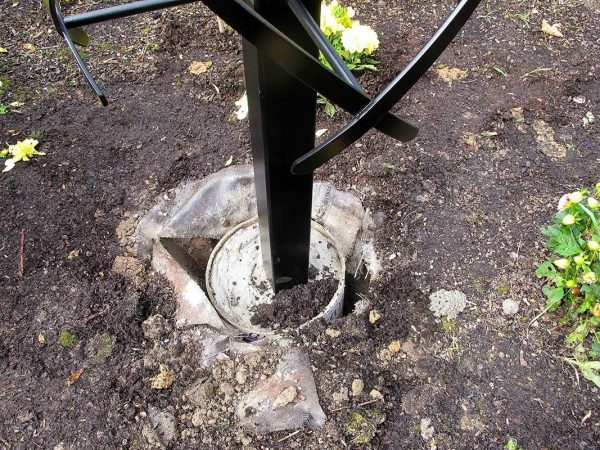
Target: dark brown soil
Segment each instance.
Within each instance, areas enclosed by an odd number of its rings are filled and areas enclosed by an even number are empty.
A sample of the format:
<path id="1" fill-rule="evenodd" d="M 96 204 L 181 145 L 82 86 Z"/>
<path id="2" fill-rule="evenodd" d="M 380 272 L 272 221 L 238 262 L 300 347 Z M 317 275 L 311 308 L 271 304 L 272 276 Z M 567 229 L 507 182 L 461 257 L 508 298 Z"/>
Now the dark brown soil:
<path id="1" fill-rule="evenodd" d="M 501 449 L 511 437 L 524 449 L 600 449 L 599 390 L 585 380 L 579 381 L 559 357 L 571 355 L 564 343 L 565 330 L 551 314 L 529 328 L 529 320 L 541 310 L 544 300 L 533 267 L 545 257 L 539 228 L 550 220 L 561 194 L 598 182 L 600 148 L 598 125 L 582 121 L 588 112 L 599 118 L 599 10 L 597 0 L 519 2 L 502 0 L 485 3 L 437 63 L 466 70 L 466 77 L 450 85 L 439 78 L 435 66 L 396 107 L 397 113 L 422 127 L 417 140 L 401 145 L 374 130 L 315 174 L 359 195 L 377 220 L 377 244 L 384 268 L 366 297 L 382 318 L 372 325 L 367 314 L 347 316 L 329 325 L 342 333 L 334 339 L 319 322 L 296 337 L 311 359 L 321 403 L 328 419 L 324 429 L 252 437 L 250 447 L 297 449 L 347 448 L 420 449 Z M 142 431 L 148 409 L 176 410 L 178 398 L 192 382 L 183 349 L 171 348 L 176 381 L 167 391 L 150 390 L 148 379 L 159 371 L 155 363 L 142 364 L 151 349 L 141 333 L 141 321 L 157 312 L 173 321 L 173 303 L 169 287 L 147 267 L 141 282 L 112 271 L 116 256 L 131 255 L 126 232 L 156 201 L 185 179 L 200 179 L 222 168 L 231 156 L 234 164 L 250 163 L 248 124 L 231 119 L 235 102 L 244 92 L 240 38 L 234 34 L 219 35 L 214 17 L 199 4 L 88 27 L 93 43 L 84 53 L 91 70 L 105 88 L 110 104 L 106 109 L 97 104 L 37 0 L 0 1 L 0 58 L 1 104 L 25 103 L 0 117 L 0 141 L 9 143 L 35 136 L 45 154 L 0 176 L 0 449 L 147 449 Z M 370 95 L 378 93 L 429 38 L 456 1 L 351 1 L 363 23 L 374 25 L 381 39 L 379 71 L 358 77 Z M 189 424 L 179 424 L 181 434 L 170 448 L 240 448 L 234 425 L 228 422 L 205 428 L 192 440 L 185 439 Z M 437 322 L 428 309 L 428 294 L 441 288 L 462 290 L 468 297 L 468 308 L 452 323 Z M 536 130 L 542 122 L 550 128 L 557 144 L 567 149 L 565 158 L 549 158 Z M 349 427 L 356 412 L 371 421 L 368 444 L 359 444 Z M 318 128 L 328 128 L 325 139 L 350 119 L 343 111 L 331 119 L 319 112 Z M 106 0 L 94 3 L 63 2 L 66 15 L 118 2 Z M 541 20 L 562 24 L 563 39 L 550 38 L 539 32 Z M 517 317 L 504 317 L 500 305 L 508 296 L 521 304 Z M 211 60 L 213 68 L 198 77 L 186 71 L 191 62 Z M 347 391 L 356 378 L 364 380 L 365 392 L 353 398 Z M 17 276 L 22 229 L 25 235 L 23 276 Z M 433 441 L 421 438 L 423 419 L 435 429 Z M 383 401 L 365 404 L 373 388 L 382 393 Z M 403 345 L 399 353 L 384 352 L 397 340 Z M 64 345 L 65 330 L 75 337 L 74 345 Z M 84 368 L 79 378 L 69 385 L 66 378 Z"/>
<path id="2" fill-rule="evenodd" d="M 338 281 L 331 275 L 326 275 L 322 278 L 309 280 L 306 284 L 296 286 L 292 288 L 279 291 L 273 298 L 272 302 L 258 305 L 255 313 L 251 319 L 251 323 L 267 329 L 290 328 L 295 328 L 320 314 L 331 300 L 338 286 Z"/>

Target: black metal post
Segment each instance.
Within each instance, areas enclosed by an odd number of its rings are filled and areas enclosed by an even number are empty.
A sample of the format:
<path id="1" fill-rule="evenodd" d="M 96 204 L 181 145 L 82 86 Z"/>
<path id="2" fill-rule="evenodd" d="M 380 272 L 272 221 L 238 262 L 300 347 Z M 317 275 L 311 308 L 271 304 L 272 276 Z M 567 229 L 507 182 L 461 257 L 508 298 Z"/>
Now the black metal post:
<path id="1" fill-rule="evenodd" d="M 276 292 L 308 281 L 310 230 L 313 179 L 312 174 L 292 175 L 290 170 L 293 161 L 315 146 L 316 93 L 281 68 L 278 64 L 261 53 L 254 45 L 244 40 L 244 57 L 255 181 L 264 268 Z M 255 10 L 311 54 L 317 57 L 317 49 L 285 2 L 274 0 L 255 0 L 253 6 Z M 305 6 L 315 20 L 319 21 L 320 9 L 320 0 L 302 0 Z"/>

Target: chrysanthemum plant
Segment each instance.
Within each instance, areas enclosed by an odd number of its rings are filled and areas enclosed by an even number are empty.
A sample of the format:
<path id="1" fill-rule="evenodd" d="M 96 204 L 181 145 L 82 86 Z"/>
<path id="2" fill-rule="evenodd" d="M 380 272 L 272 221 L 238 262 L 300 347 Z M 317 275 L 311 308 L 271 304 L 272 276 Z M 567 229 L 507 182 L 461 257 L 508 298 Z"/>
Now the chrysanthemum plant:
<path id="1" fill-rule="evenodd" d="M 553 312 L 560 308 L 564 313 L 560 320 L 561 324 L 569 324 L 573 327 L 566 339 L 567 345 L 574 350 L 575 361 L 585 361 L 600 360 L 600 201 L 600 183 L 591 191 L 585 189 L 565 195 L 559 202 L 559 212 L 554 216 L 553 225 L 542 229 L 542 233 L 548 237 L 547 246 L 552 253 L 546 261 L 540 264 L 536 271 L 537 277 L 544 278 L 548 281 L 542 289 L 547 298 L 545 311 Z"/>
<path id="2" fill-rule="evenodd" d="M 355 15 L 353 8 L 340 6 L 337 0 L 333 0 L 330 4 L 323 3 L 321 10 L 321 30 L 342 58 L 350 70 L 357 72 L 368 70 L 376 70 L 376 65 L 380 63 L 370 55 L 380 46 L 377 34 L 371 27 L 362 24 L 358 21 L 353 19 Z M 330 67 L 322 54 L 320 59 L 323 64 Z"/>

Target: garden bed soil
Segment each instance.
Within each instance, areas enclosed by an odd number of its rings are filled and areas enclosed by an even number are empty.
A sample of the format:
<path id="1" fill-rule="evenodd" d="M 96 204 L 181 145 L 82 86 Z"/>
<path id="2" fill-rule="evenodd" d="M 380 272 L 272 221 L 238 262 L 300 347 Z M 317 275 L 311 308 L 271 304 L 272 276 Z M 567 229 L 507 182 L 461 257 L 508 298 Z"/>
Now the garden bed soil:
<path id="1" fill-rule="evenodd" d="M 191 367 L 184 347 L 145 340 L 140 323 L 159 312 L 173 325 L 174 303 L 169 285 L 144 262 L 129 271 L 113 265 L 119 255 L 135 258 L 130 237 L 136 222 L 160 197 L 168 196 L 182 180 L 202 178 L 222 168 L 231 157 L 234 165 L 251 162 L 248 123 L 233 119 L 234 103 L 244 92 L 241 40 L 234 33 L 219 34 L 215 18 L 200 3 L 88 28 L 93 42 L 84 55 L 111 102 L 105 109 L 94 100 L 39 1 L 0 2 L 0 77 L 4 91 L 0 104 L 19 102 L 0 118 L 0 140 L 11 143 L 33 136 L 40 141 L 39 150 L 47 153 L 0 176 L 0 447 L 10 449 L 146 449 L 148 416 L 154 409 L 171 414 L 178 420 L 168 448 L 272 448 L 500 449 L 512 438 L 524 449 L 596 449 L 600 447 L 599 391 L 591 383 L 579 379 L 560 357 L 571 353 L 564 345 L 566 330 L 551 313 L 530 326 L 529 322 L 545 303 L 533 268 L 545 257 L 540 227 L 549 221 L 562 194 L 597 182 L 600 151 L 598 125 L 583 121 L 589 111 L 600 118 L 598 2 L 485 2 L 438 63 L 466 71 L 461 79 L 444 81 L 434 66 L 394 110 L 422 128 L 417 140 L 402 145 L 374 130 L 318 171 L 315 176 L 359 195 L 376 220 L 376 242 L 384 267 L 366 297 L 379 320 L 369 320 L 369 312 L 346 316 L 328 325 L 315 323 L 294 338 L 309 355 L 326 421 L 325 429 L 246 436 L 232 421 L 194 425 L 178 400 L 199 376 L 214 376 Z M 374 96 L 415 53 L 457 2 L 391 1 L 351 2 L 361 20 L 376 27 L 381 40 L 379 71 L 358 77 L 367 91 Z M 441 288 L 462 290 L 468 297 L 467 309 L 454 321 L 439 322 L 428 309 L 428 294 Z M 350 119 L 343 111 L 330 118 L 319 112 L 318 125 L 326 138 Z M 171 387 L 158 391 L 150 386 L 162 363 L 176 376 Z M 562 25 L 563 38 L 551 38 L 539 32 L 542 19 Z M 508 297 L 520 303 L 518 315 L 503 316 L 501 302 Z M 196 76 L 187 70 L 193 61 L 213 62 L 206 72 Z M 66 14 L 86 10 L 90 3 L 63 3 Z M 360 394 L 351 392 L 357 378 L 365 385 Z M 102 0 L 93 8 L 116 3 Z M 371 390 L 381 393 L 373 403 Z M 18 274 L 21 253 L 24 271 Z"/>

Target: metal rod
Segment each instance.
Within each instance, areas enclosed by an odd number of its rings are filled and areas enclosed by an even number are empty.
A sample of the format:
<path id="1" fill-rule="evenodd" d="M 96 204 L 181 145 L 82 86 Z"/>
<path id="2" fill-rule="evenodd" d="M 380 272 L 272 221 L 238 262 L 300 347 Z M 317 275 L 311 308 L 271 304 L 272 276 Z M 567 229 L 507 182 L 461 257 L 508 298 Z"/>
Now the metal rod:
<path id="1" fill-rule="evenodd" d="M 361 137 L 371 128 L 406 94 L 427 71 L 452 41 L 468 20 L 481 1 L 482 0 L 462 0 L 430 40 L 402 72 L 348 124 L 329 140 L 295 161 L 291 171 L 297 174 L 311 173 L 319 167 L 327 162 Z"/>
<path id="2" fill-rule="evenodd" d="M 241 0 L 202 0 L 210 9 L 266 55 L 277 61 L 279 65 L 303 83 L 326 97 L 339 106 L 352 114 L 356 114 L 371 100 L 361 89 L 347 83 L 343 78 L 327 69 L 312 55 L 308 53 L 258 14 Z M 65 23 L 69 28 L 83 26 L 116 18 L 130 16 L 135 14 L 193 2 L 199 0 L 141 0 L 123 5 L 83 13 L 66 18 Z M 415 125 L 388 112 L 374 127 L 399 141 L 408 141 L 416 137 L 418 129 Z"/>
<path id="3" fill-rule="evenodd" d="M 356 114 L 369 103 L 370 99 L 366 94 L 355 87 L 347 83 L 340 77 L 326 68 L 313 56 L 308 53 L 253 10 L 241 0 L 202 0 L 204 4 L 216 14 L 223 18 L 228 24 L 246 39 L 251 42 L 267 56 L 276 61 L 282 68 L 302 82 L 352 114 Z M 418 127 L 388 112 L 374 127 L 400 141 L 408 141 L 415 138 L 418 132 Z"/>
<path id="4" fill-rule="evenodd" d="M 331 66 L 334 72 L 344 79 L 348 83 L 354 86 L 358 89 L 364 92 L 362 87 L 348 68 L 338 53 L 327 38 L 322 33 L 320 27 L 299 0 L 287 0 L 288 5 L 291 9 L 302 26 L 320 51 Z"/>
<path id="5" fill-rule="evenodd" d="M 277 60 L 268 57 L 248 41 L 243 40 L 244 61 L 248 99 L 255 183 L 263 260 L 263 266 L 275 292 L 308 282 L 313 174 L 297 176 L 291 174 L 290 168 L 293 161 L 314 146 L 316 121 L 316 92 L 302 83 L 279 66 Z M 318 49 L 295 18 L 291 10 L 278 0 L 254 0 L 255 10 L 276 26 L 285 30 L 290 37 L 313 55 L 318 55 Z M 303 0 L 314 17 L 319 17 L 320 0 Z"/>
<path id="6" fill-rule="evenodd" d="M 111 7 L 104 8 L 74 15 L 66 18 L 65 23 L 68 28 L 83 26 L 119 18 L 131 16 L 137 14 L 186 4 L 198 1 L 199 0 L 141 0 L 133 2 Z"/>
<path id="7" fill-rule="evenodd" d="M 57 0 L 49 0 L 49 6 L 51 17 L 55 26 L 66 42 L 86 80 L 89 85 L 95 93 L 102 104 L 102 105 L 107 106 L 108 102 L 101 88 L 95 81 L 78 52 L 76 47 L 68 31 Z"/>

